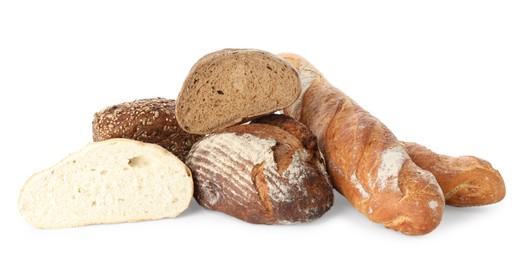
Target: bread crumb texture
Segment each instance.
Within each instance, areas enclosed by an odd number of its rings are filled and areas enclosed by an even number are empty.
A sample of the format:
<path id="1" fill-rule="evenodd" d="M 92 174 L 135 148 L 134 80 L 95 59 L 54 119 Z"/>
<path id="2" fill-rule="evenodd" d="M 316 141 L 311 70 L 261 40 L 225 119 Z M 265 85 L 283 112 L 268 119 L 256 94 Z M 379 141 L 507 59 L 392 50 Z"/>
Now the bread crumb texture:
<path id="1" fill-rule="evenodd" d="M 39 228 L 58 228 L 82 226 L 92 224 L 130 222 L 175 217 L 187 208 L 193 195 L 193 182 L 189 169 L 173 155 L 159 146 L 126 139 L 111 139 L 104 141 L 91 143 L 79 151 L 68 156 L 53 167 L 33 175 L 26 183 L 20 192 L 19 203 L 19 211 L 27 222 Z"/>
<path id="2" fill-rule="evenodd" d="M 247 121 L 258 116 L 272 113 L 290 105 L 297 99 L 301 91 L 300 81 L 296 70 L 286 61 L 273 54 L 259 50 L 247 49 L 227 49 L 209 54 L 200 59 L 193 67 L 187 76 L 177 100 L 177 117 L 182 128 L 191 133 L 205 134 L 239 123 Z"/>

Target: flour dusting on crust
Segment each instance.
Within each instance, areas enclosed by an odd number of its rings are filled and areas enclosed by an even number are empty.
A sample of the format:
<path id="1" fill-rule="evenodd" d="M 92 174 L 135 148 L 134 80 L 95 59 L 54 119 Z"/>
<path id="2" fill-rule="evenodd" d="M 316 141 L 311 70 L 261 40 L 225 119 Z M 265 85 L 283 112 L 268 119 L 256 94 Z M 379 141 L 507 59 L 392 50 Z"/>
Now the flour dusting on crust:
<path id="1" fill-rule="evenodd" d="M 404 147 L 400 145 L 396 145 L 384 151 L 381 156 L 381 162 L 377 174 L 375 185 L 378 189 L 380 191 L 386 188 L 393 189 L 400 192 L 398 185 L 398 179 L 399 173 L 402 167 L 405 162 L 409 157 Z"/>
<path id="2" fill-rule="evenodd" d="M 293 193 L 298 192 L 300 194 L 307 195 L 303 183 L 307 169 L 304 162 L 307 160 L 308 152 L 303 148 L 296 150 L 292 157 L 292 161 L 286 170 L 282 173 L 277 172 L 277 165 L 274 159 L 273 147 L 277 144 L 276 140 L 269 138 L 263 138 L 250 134 L 221 133 L 216 135 L 211 138 L 204 139 L 195 145 L 200 148 L 192 152 L 188 163 L 197 165 L 203 169 L 231 180 L 231 185 L 237 189 L 237 192 L 230 190 L 236 196 L 238 191 L 244 193 L 245 197 L 248 193 L 257 193 L 251 181 L 250 172 L 253 167 L 264 162 L 263 174 L 269 190 L 268 194 L 273 201 L 278 202 L 292 202 L 293 198 Z M 203 162 L 199 163 L 196 159 L 201 159 L 208 158 L 214 162 Z M 224 157 L 221 153 L 227 153 L 229 158 Z M 244 169 L 239 169 L 239 165 L 243 165 Z M 204 171 L 201 175 L 207 175 Z M 203 151 L 210 153 L 206 155 Z"/>
<path id="3" fill-rule="evenodd" d="M 306 92 L 306 91 L 311 85 L 317 76 L 315 73 L 307 69 L 303 70 L 302 70 L 300 74 L 300 81 L 302 88 L 302 93 Z"/>
<path id="4" fill-rule="evenodd" d="M 370 195 L 364 188 L 362 184 L 356 176 L 356 175 L 355 171 L 350 177 L 350 180 L 353 185 L 357 188 L 359 192 L 362 197 L 362 198 L 367 199 L 371 196 Z"/>
<path id="5" fill-rule="evenodd" d="M 428 205 L 432 210 L 436 210 L 436 209 L 438 206 L 439 205 L 437 201 L 433 200 L 429 202 L 428 201 Z"/>

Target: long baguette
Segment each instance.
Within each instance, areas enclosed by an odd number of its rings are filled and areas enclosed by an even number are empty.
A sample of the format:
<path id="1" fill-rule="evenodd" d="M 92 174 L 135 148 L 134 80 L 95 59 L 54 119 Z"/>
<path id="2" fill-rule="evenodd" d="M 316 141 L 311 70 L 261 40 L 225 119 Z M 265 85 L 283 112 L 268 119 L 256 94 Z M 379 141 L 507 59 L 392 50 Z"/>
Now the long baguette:
<path id="1" fill-rule="evenodd" d="M 482 159 L 472 156 L 466 156 L 454 157 L 438 154 L 423 146 L 416 143 L 408 142 L 402 142 L 412 160 L 420 167 L 431 172 L 436 178 L 445 196 L 446 204 L 449 205 L 462 207 L 487 205 L 501 201 L 505 197 L 506 191 L 505 185 L 502 177 L 498 171 L 492 167 L 490 163 Z"/>
<path id="2" fill-rule="evenodd" d="M 324 153 L 328 168 L 336 189 L 346 197 L 354 207 L 373 221 L 382 224 L 386 227 L 411 235 L 420 235 L 428 233 L 435 229 L 441 221 L 445 203 L 443 194 L 435 178 L 431 173 L 416 166 L 409 157 L 403 146 L 387 127 L 342 92 L 331 85 L 317 69 L 302 57 L 292 54 L 280 54 L 295 67 L 301 80 L 302 90 L 300 98 L 291 106 L 284 109 L 284 113 L 293 117 L 308 126 L 318 138 L 320 149 Z"/>

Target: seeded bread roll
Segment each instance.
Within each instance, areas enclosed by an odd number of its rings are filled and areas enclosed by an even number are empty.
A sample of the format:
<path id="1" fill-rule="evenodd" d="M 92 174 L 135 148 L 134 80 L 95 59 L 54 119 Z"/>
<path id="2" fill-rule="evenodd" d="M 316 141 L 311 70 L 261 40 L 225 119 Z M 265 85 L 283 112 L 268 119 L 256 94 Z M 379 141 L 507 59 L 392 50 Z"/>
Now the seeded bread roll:
<path id="1" fill-rule="evenodd" d="M 175 100 L 162 98 L 152 98 L 150 99 L 142 99 L 131 102 L 127 102 L 111 106 L 100 111 L 95 114 L 92 125 L 94 141 L 100 141 L 113 138 L 126 138 L 151 143 L 157 144 L 171 152 L 183 161 L 194 143 L 199 140 L 202 136 L 187 133 L 180 128 L 175 115 L 176 104 Z"/>
<path id="2" fill-rule="evenodd" d="M 226 49 L 206 55 L 193 66 L 184 83 L 177 100 L 177 110 L 176 115 L 179 123 L 185 131 L 197 134 L 207 134 L 223 128 L 247 121 L 262 115 L 270 114 L 292 104 L 298 97 L 301 91 L 298 75 L 294 68 L 286 61 L 270 53 L 258 50 L 248 49 Z"/>
<path id="3" fill-rule="evenodd" d="M 126 139 L 110 139 L 105 141 L 90 143 L 79 151 L 68 156 L 53 167 L 35 174 L 29 178 L 20 193 L 19 202 L 19 209 L 21 214 L 28 223 L 40 228 L 57 228 L 74 227 L 95 224 L 129 222 L 175 217 L 188 208 L 193 194 L 193 183 L 190 171 L 178 158 L 161 147 L 157 145 Z"/>
<path id="4" fill-rule="evenodd" d="M 192 170 L 195 186 L 195 197 L 198 203 L 209 209 L 220 211 L 250 223 L 267 224 L 282 224 L 306 222 L 316 219 L 329 210 L 333 203 L 333 190 L 321 160 L 315 155 L 316 151 L 303 147 L 300 140 L 291 134 L 275 126 L 260 124 L 250 124 L 234 126 L 207 136 L 195 144 L 188 155 L 187 164 Z"/>

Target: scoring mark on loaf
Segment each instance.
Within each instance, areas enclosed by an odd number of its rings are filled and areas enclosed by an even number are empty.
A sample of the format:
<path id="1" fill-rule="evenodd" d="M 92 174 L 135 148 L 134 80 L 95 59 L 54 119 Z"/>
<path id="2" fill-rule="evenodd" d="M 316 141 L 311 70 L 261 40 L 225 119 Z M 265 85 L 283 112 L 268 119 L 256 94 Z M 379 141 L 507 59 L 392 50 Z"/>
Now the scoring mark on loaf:
<path id="1" fill-rule="evenodd" d="M 442 200 L 445 200 L 445 197 L 441 189 L 437 180 L 434 175 L 430 172 L 421 168 L 416 166 L 417 172 L 420 176 L 421 177 L 426 181 L 434 188 L 439 191 L 439 194 Z"/>
<path id="2" fill-rule="evenodd" d="M 292 161 L 283 174 L 278 173 L 276 164 L 272 155 L 271 161 L 266 160 L 268 167 L 265 167 L 264 175 L 269 185 L 270 197 L 277 202 L 291 202 L 293 198 L 292 194 L 295 187 L 302 195 L 306 195 L 306 191 L 301 185 L 305 176 L 304 172 L 305 170 L 305 166 L 302 162 L 306 161 L 308 154 L 305 149 L 302 148 L 295 151 L 292 158 Z"/>
<path id="3" fill-rule="evenodd" d="M 311 85 L 316 78 L 317 77 L 316 73 L 306 68 L 300 72 L 300 81 L 302 88 L 302 93 L 306 92 L 306 91 Z"/>
<path id="4" fill-rule="evenodd" d="M 265 161 L 264 158 L 272 158 L 272 148 L 277 142 L 272 139 L 266 139 L 256 138 L 251 135 L 239 135 L 232 133 L 214 134 L 204 139 L 194 145 L 187 159 L 188 164 L 195 172 L 195 176 L 198 184 L 209 183 L 205 186 L 199 185 L 204 195 L 214 194 L 213 200 L 204 202 L 212 206 L 219 201 L 214 198 L 224 199 L 229 198 L 230 202 L 239 205 L 246 205 L 250 203 L 250 198 L 257 196 L 257 192 L 249 175 L 255 164 Z M 208 189 L 217 189 L 220 185 L 221 191 L 216 190 L 212 191 Z M 221 180 L 228 180 L 228 183 L 221 183 Z M 210 186 L 210 182 L 217 184 Z M 219 191 L 223 196 L 217 195 Z"/>
<path id="5" fill-rule="evenodd" d="M 188 158 L 188 165 L 196 171 L 197 171 L 195 175 L 199 179 L 199 183 L 215 183 L 219 177 L 230 181 L 228 186 L 222 186 L 223 191 L 231 194 L 239 204 L 243 204 L 246 201 L 250 194 L 255 192 L 247 179 L 242 175 L 237 174 L 236 171 L 242 171 L 243 167 L 237 167 L 231 162 L 225 159 L 225 154 L 229 154 L 228 150 L 222 151 L 218 148 L 210 145 L 204 145 L 202 149 L 198 149 L 191 154 Z M 218 191 L 218 186 L 214 185 L 201 185 L 201 189 L 210 194 L 216 194 Z M 213 199 L 211 205 L 215 204 L 218 200 Z M 221 195 L 214 195 L 217 197 Z"/>
<path id="6" fill-rule="evenodd" d="M 400 192 L 398 184 L 398 179 L 399 173 L 402 167 L 405 162 L 409 157 L 404 147 L 400 145 L 395 145 L 382 152 L 380 165 L 378 170 L 374 187 L 381 191 L 386 188 L 392 189 Z"/>
<path id="7" fill-rule="evenodd" d="M 297 191 L 301 194 L 306 194 L 306 190 L 301 186 L 305 176 L 305 166 L 303 162 L 307 160 L 308 154 L 304 148 L 296 150 L 292 157 L 292 161 L 286 170 L 282 173 L 278 172 L 272 148 L 277 145 L 276 139 L 268 138 L 262 138 L 249 134 L 222 133 L 207 137 L 196 144 L 188 157 L 187 163 L 198 172 L 195 176 L 206 181 L 217 181 L 214 175 L 230 181 L 225 185 L 221 185 L 223 190 L 234 195 L 236 201 L 245 203 L 250 195 L 258 195 L 250 174 L 256 165 L 263 166 L 262 173 L 268 188 L 268 196 L 275 202 L 291 202 L 293 198 L 292 193 Z M 214 199 L 213 204 L 218 202 Z M 212 187 L 208 184 L 206 188 Z M 214 193 L 214 198 L 218 196 Z"/>
<path id="8" fill-rule="evenodd" d="M 356 187 L 362 197 L 362 198 L 367 199 L 371 196 L 370 195 L 365 189 L 360 181 L 357 177 L 355 172 L 350 176 L 350 180 L 352 184 Z"/>

